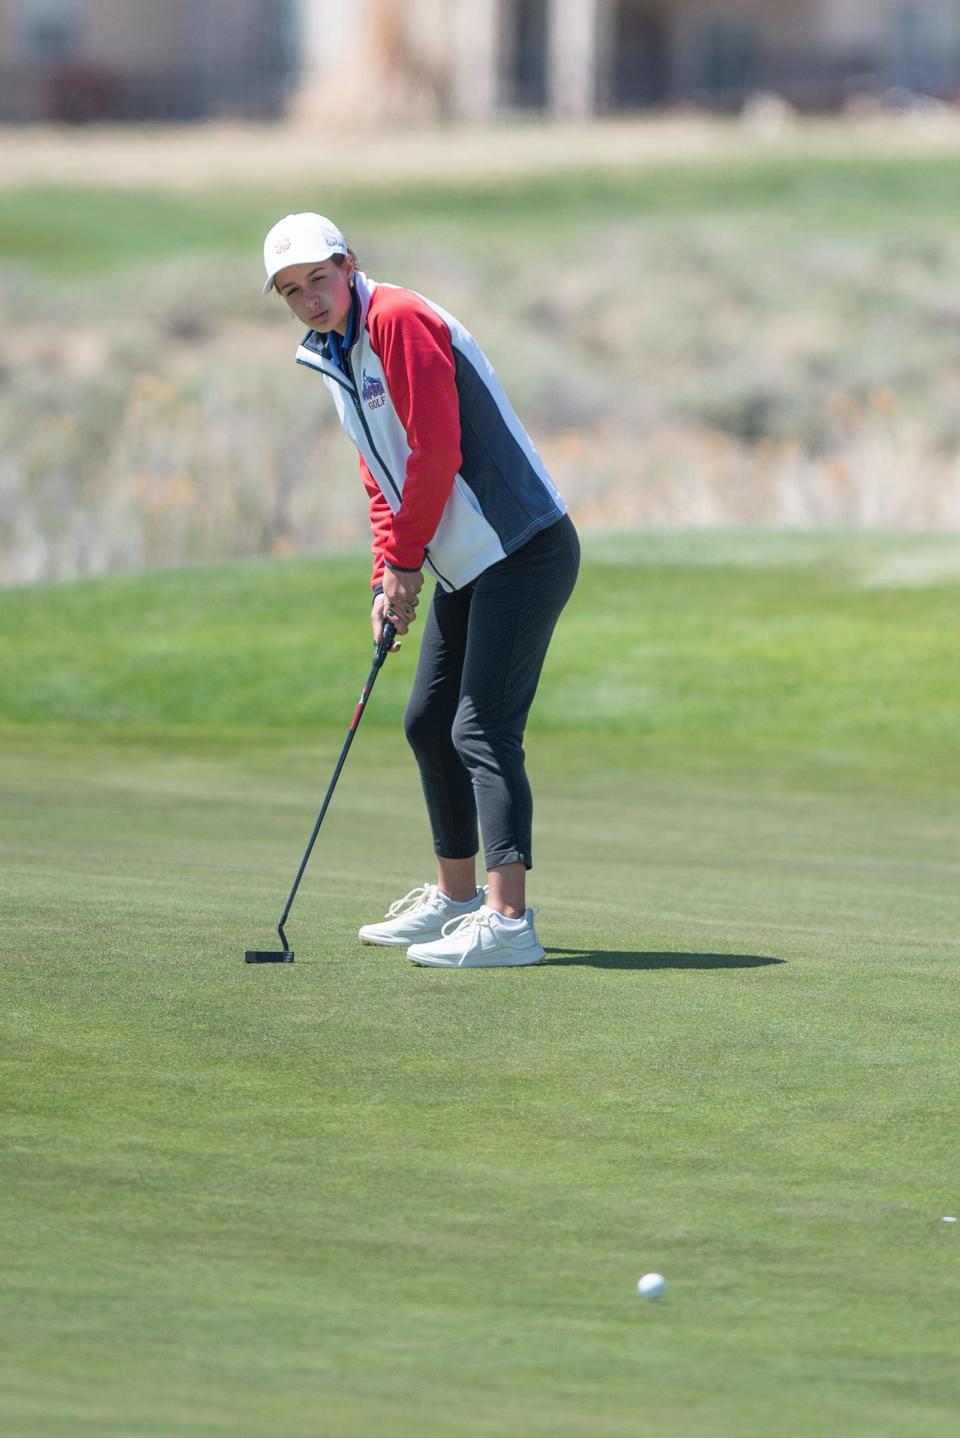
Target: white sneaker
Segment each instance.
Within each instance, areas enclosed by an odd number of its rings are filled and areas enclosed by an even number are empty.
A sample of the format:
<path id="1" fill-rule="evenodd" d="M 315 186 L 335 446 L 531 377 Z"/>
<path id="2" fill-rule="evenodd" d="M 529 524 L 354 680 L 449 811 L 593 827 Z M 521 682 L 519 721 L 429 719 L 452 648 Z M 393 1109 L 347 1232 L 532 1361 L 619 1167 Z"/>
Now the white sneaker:
<path id="1" fill-rule="evenodd" d="M 364 944 L 392 947 L 405 947 L 418 942 L 429 942 L 440 938 L 447 921 L 456 921 L 481 907 L 485 896 L 485 889 L 478 889 L 475 899 L 468 905 L 455 903 L 442 893 L 436 884 L 425 883 L 392 904 L 388 910 L 385 921 L 360 927 L 359 937 Z"/>
<path id="2" fill-rule="evenodd" d="M 539 962 L 546 956 L 538 938 L 533 924 L 534 911 L 527 908 L 522 922 L 515 927 L 502 923 L 500 913 L 484 905 L 460 918 L 454 918 L 444 924 L 441 937 L 432 942 L 422 942 L 409 947 L 408 958 L 419 965 L 449 968 L 476 968 L 531 965 Z"/>

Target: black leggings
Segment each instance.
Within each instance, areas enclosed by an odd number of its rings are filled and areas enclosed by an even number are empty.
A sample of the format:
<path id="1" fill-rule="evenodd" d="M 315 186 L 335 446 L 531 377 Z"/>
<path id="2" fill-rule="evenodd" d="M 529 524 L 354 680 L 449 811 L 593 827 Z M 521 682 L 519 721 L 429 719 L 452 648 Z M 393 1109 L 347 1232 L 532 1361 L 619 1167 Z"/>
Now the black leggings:
<path id="1" fill-rule="evenodd" d="M 437 588 L 426 621 L 415 680 L 405 719 L 406 734 L 418 761 L 437 856 L 453 859 L 472 858 L 478 851 L 478 815 L 487 869 L 520 862 L 532 868 L 532 797 L 524 766 L 523 733 L 555 624 L 574 587 L 579 565 L 579 543 L 573 523 L 566 515 L 513 554 L 490 567 L 469 584 L 451 594 Z"/>

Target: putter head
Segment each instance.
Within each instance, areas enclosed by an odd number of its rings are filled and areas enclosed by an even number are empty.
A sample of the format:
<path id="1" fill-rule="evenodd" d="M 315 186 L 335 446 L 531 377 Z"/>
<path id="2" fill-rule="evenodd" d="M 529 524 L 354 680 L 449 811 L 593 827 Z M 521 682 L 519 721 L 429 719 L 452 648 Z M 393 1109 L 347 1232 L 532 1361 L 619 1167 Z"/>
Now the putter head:
<path id="1" fill-rule="evenodd" d="M 245 951 L 245 962 L 249 964 L 278 963 L 294 963 L 294 952 L 286 949 L 281 951 Z"/>

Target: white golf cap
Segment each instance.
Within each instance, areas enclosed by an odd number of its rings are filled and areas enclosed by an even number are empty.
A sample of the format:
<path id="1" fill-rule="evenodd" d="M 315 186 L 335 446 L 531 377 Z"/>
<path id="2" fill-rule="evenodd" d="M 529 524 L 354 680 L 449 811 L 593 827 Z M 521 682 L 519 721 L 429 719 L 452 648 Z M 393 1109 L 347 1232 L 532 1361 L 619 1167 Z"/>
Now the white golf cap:
<path id="1" fill-rule="evenodd" d="M 347 255 L 349 248 L 343 234 L 332 221 L 321 215 L 309 212 L 289 215 L 275 224 L 264 240 L 264 261 L 267 278 L 262 290 L 265 297 L 273 290 L 275 275 L 288 266 L 305 263 L 320 263 L 336 254 Z"/>

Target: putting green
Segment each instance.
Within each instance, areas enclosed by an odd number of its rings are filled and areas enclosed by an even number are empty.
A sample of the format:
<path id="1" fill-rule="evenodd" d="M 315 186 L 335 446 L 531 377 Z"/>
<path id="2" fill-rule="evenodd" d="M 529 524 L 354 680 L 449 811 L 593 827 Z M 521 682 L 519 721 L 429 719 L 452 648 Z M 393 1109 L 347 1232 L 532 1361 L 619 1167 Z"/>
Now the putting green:
<path id="1" fill-rule="evenodd" d="M 960 587 L 919 541 L 679 537 L 598 542 L 548 675 L 530 753 L 538 801 L 533 897 L 549 959 L 535 970 L 436 974 L 356 943 L 355 927 L 428 873 L 417 780 L 396 725 L 405 681 L 402 655 L 364 722 L 289 925 L 295 966 L 246 967 L 242 950 L 267 945 L 350 717 L 311 732 L 255 711 L 247 727 L 214 722 L 214 693 L 195 686 L 205 622 L 237 653 L 251 633 L 268 695 L 291 664 L 276 587 L 300 566 L 246 567 L 248 611 L 210 612 L 212 571 L 128 581 L 111 652 L 97 605 L 120 581 L 0 595 L 6 661 L 36 643 L 0 745 L 4 892 L 2 1050 L 5 1150 L 0 1247 L 7 1295 L 0 1339 L 3 1430 L 16 1435 L 317 1435 L 743 1438 L 953 1434 L 960 1395 L 953 1344 L 960 1235 L 940 1219 L 957 1211 L 956 769 L 951 769 L 951 634 L 942 623 Z M 153 679 L 128 664 L 126 634 L 169 602 L 165 652 L 152 628 Z M 367 658 L 346 640 L 330 685 L 355 698 Z M 654 1268 L 668 1276 L 668 1296 L 652 1305 L 635 1296 L 636 1278 Z M 166 714 L 165 663 L 181 675 L 186 723 Z M 611 611 L 628 582 L 636 633 Z M 872 676 L 858 716 L 850 700 L 856 675 Z M 625 710 L 605 722 L 621 665 Z M 73 631 L 57 639 L 51 619 L 73 613 Z M 43 724 L 43 692 L 64 706 Z M 802 681 L 785 683 L 784 645 Z"/>

